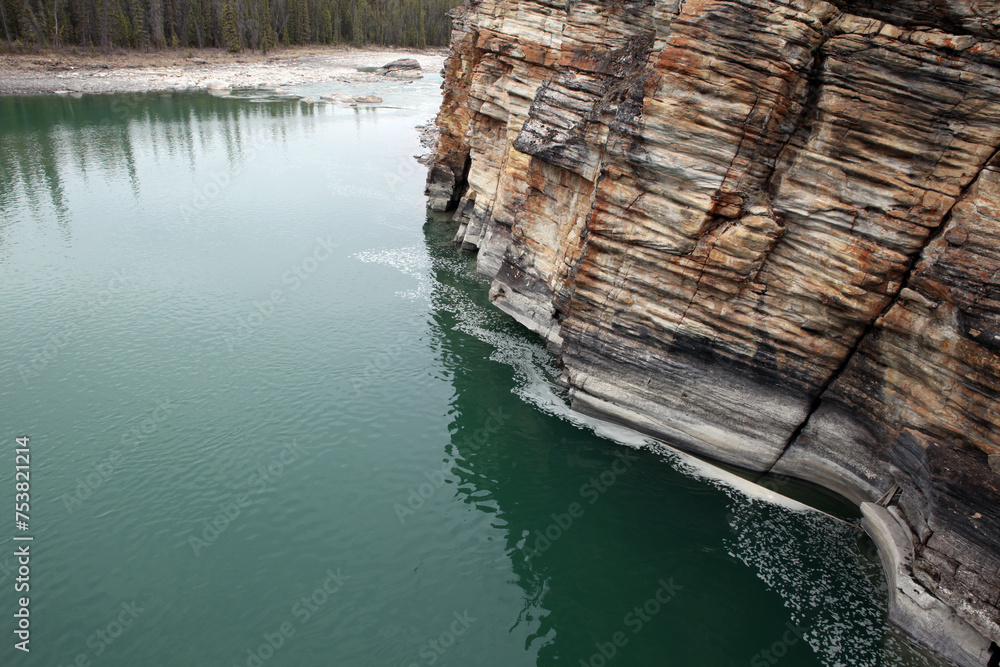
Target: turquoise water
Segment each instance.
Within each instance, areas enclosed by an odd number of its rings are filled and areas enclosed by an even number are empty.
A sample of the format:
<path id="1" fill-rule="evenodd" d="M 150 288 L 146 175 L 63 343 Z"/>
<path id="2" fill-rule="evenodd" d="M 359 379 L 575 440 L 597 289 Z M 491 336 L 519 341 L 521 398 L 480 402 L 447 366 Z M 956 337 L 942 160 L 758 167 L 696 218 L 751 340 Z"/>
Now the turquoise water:
<path id="1" fill-rule="evenodd" d="M 30 521 L 26 532 L 5 519 L 0 560 L 1 664 L 134 666 L 551 665 L 934 665 L 886 627 L 884 579 L 868 538 L 833 518 L 748 495 L 685 458 L 622 431 L 580 421 L 567 411 L 543 343 L 490 306 L 472 257 L 452 247 L 453 224 L 427 215 L 415 125 L 431 117 L 440 101 L 438 77 L 410 84 L 386 83 L 364 88 L 387 99 L 382 109 L 318 107 L 263 93 L 0 98 L 0 411 L 4 456 L 0 497 L 14 504 L 15 437 L 30 435 Z M 30 536 L 30 654 L 15 649 L 16 577 L 15 536 Z M 769 485 L 849 518 L 852 510 L 813 490 L 775 479 Z M 316 96 L 337 86 L 312 86 L 295 92 Z"/>

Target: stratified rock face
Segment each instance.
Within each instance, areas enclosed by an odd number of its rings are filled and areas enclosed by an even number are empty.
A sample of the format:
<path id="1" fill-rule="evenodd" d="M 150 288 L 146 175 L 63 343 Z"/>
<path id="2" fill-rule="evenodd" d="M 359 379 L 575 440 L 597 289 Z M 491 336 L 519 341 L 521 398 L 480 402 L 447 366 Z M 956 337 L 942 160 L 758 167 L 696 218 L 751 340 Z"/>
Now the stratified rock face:
<path id="1" fill-rule="evenodd" d="M 442 134 L 427 182 L 431 208 L 457 207 L 458 243 L 478 251 L 478 269 L 493 278 L 492 301 L 547 339 L 560 358 L 575 408 L 619 421 L 693 451 L 755 470 L 781 472 L 816 481 L 859 502 L 875 500 L 897 484 L 902 490 L 898 511 L 911 533 L 909 577 L 982 637 L 1000 642 L 1000 412 L 1000 159 L 1000 28 L 1000 5 L 979 0 L 824 1 L 816 0 L 610 0 L 471 0 L 456 13 L 439 124 Z M 940 642 L 911 615 L 895 614 L 901 625 L 960 664 L 985 664 L 989 642 Z"/>

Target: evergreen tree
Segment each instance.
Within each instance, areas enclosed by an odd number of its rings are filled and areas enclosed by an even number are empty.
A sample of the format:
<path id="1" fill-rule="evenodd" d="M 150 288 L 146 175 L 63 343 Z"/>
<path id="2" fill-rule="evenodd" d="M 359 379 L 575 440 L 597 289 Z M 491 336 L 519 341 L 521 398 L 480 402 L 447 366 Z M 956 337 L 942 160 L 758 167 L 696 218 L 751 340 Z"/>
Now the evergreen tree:
<path id="1" fill-rule="evenodd" d="M 296 44 L 302 44 L 311 41 L 311 32 L 309 14 L 309 9 L 306 0 L 293 0 L 295 7 L 295 23 Z"/>
<path id="2" fill-rule="evenodd" d="M 266 54 L 269 51 L 277 48 L 277 34 L 271 12 L 271 8 L 268 0 L 260 0 L 260 19 L 262 23 L 261 29 L 260 44 L 262 52 Z"/>
<path id="3" fill-rule="evenodd" d="M 333 42 L 332 19 L 329 7 L 323 8 L 320 26 L 320 42 L 326 44 L 330 44 Z"/>
<path id="4" fill-rule="evenodd" d="M 160 49 L 166 46 L 215 46 L 237 51 L 247 47 L 273 51 L 280 39 L 286 44 L 333 43 L 373 44 L 418 47 L 447 44 L 450 34 L 450 22 L 446 14 L 461 0 L 0 0 L 0 38 L 32 45 L 66 44 L 95 45 L 105 49 L 123 47 Z"/>
<path id="5" fill-rule="evenodd" d="M 231 53 L 235 53 L 241 51 L 240 40 L 237 22 L 236 9 L 233 0 L 227 0 L 224 7 L 223 14 L 223 38 L 226 49 Z"/>
<path id="6" fill-rule="evenodd" d="M 139 0 L 130 0 L 129 7 L 130 41 L 130 46 L 147 50 L 150 42 L 146 21 L 146 17 L 143 3 Z"/>
<path id="7" fill-rule="evenodd" d="M 186 22 L 187 27 L 185 40 L 185 44 L 192 47 L 195 46 L 202 47 L 202 40 L 195 8 L 192 4 L 188 9 L 187 21 Z"/>

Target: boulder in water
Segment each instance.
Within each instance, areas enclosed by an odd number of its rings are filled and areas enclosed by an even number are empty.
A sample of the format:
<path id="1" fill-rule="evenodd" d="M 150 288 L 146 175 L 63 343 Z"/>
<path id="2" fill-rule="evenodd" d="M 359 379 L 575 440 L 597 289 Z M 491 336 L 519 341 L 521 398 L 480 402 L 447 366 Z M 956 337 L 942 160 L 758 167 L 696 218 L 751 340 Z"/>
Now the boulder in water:
<path id="1" fill-rule="evenodd" d="M 406 78 L 413 79 L 422 77 L 422 70 L 418 61 L 412 58 L 403 58 L 391 62 L 379 68 L 376 73 L 381 75 L 400 78 Z"/>

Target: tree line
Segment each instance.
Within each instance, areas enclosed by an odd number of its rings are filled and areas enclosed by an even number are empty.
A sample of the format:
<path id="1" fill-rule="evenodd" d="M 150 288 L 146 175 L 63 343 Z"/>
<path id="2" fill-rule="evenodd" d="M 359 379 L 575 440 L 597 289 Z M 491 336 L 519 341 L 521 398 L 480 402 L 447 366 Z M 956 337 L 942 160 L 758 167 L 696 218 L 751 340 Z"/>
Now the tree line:
<path id="1" fill-rule="evenodd" d="M 245 49 L 268 51 L 279 45 L 319 44 L 388 45 L 418 47 L 447 45 L 450 38 L 450 19 L 446 13 L 462 0 L 0 0 L 0 37 L 10 44 L 58 46 L 75 45 L 107 49 L 118 47 L 157 49 L 168 47 L 217 47 L 235 52 Z"/>

